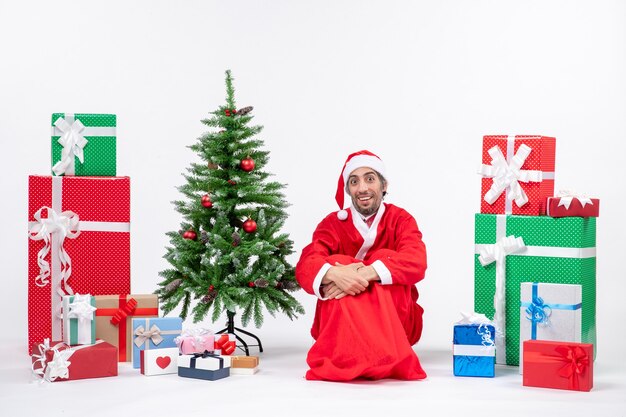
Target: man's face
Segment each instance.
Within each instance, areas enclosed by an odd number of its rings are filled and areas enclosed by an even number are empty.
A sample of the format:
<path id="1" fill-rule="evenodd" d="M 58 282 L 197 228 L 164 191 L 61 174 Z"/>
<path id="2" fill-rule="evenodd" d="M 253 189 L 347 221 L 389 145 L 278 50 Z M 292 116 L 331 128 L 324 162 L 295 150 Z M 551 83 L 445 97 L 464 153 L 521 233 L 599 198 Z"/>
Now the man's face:
<path id="1" fill-rule="evenodd" d="M 347 188 L 352 200 L 352 204 L 355 209 L 364 216 L 368 216 L 376 212 L 382 202 L 383 194 L 386 190 L 386 184 L 384 188 L 378 175 L 373 169 L 366 167 L 361 167 L 351 172 L 348 181 Z"/>

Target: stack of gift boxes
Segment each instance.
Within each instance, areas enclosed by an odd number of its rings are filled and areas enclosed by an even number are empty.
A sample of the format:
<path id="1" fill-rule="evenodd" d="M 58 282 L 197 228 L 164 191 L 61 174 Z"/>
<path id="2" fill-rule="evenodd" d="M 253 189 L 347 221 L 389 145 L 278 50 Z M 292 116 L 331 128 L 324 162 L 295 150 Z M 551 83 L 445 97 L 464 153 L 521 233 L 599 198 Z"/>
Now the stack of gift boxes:
<path id="1" fill-rule="evenodd" d="M 481 209 L 475 217 L 474 309 L 493 320 L 484 319 L 495 326 L 495 363 L 520 366 L 523 377 L 523 385 L 582 390 L 591 390 L 596 340 L 596 284 L 595 225 L 600 201 L 571 193 L 554 194 L 555 154 L 555 137 L 519 136 L 485 136 L 483 140 L 482 165 L 479 172 L 482 176 Z M 467 320 L 458 324 L 459 329 L 473 326 L 475 331 L 486 323 Z M 478 356 L 490 354 L 483 346 Z"/>
<path id="2" fill-rule="evenodd" d="M 145 375 L 172 373 L 206 379 L 217 379 L 229 375 L 232 363 L 250 373 L 258 369 L 247 359 L 230 358 L 236 347 L 234 335 L 215 336 L 212 332 L 182 334 L 182 319 L 178 317 L 159 317 L 158 298 L 155 294 L 131 295 L 130 274 L 130 178 L 116 176 L 116 116 L 111 114 L 79 114 L 57 113 L 52 116 L 52 176 L 29 176 L 29 212 L 28 343 L 33 359 L 33 371 L 48 381 L 114 376 L 118 374 L 118 362 L 130 362 Z M 206 345 L 197 344 L 206 338 Z"/>

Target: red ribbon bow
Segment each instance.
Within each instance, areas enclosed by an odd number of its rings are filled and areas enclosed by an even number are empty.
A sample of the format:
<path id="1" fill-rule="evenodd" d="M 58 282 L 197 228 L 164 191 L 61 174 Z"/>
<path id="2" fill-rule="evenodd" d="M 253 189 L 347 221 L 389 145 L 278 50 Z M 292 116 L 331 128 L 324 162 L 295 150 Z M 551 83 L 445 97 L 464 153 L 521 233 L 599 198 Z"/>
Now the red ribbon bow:
<path id="1" fill-rule="evenodd" d="M 230 340 L 229 334 L 222 334 L 219 339 L 215 340 L 215 350 L 220 349 L 223 355 L 231 355 L 235 351 L 236 347 L 236 342 Z"/>
<path id="2" fill-rule="evenodd" d="M 589 358 L 585 351 L 579 346 L 572 347 L 568 346 L 558 346 L 555 350 L 562 356 L 561 360 L 567 363 L 559 370 L 559 376 L 569 379 L 570 387 L 574 389 L 579 389 L 579 377 L 584 371 L 589 364 Z"/>
<path id="3" fill-rule="evenodd" d="M 110 321 L 115 327 L 122 321 L 126 319 L 128 315 L 132 315 L 136 308 L 138 303 L 134 298 L 130 298 L 124 307 L 117 310 L 117 312 L 111 317 Z"/>

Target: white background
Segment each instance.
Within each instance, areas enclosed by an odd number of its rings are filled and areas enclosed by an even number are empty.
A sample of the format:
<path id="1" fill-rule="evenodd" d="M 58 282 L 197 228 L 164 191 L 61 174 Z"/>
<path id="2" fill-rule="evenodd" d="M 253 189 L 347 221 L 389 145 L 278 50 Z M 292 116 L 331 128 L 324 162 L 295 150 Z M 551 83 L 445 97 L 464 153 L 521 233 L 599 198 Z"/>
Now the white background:
<path id="1" fill-rule="evenodd" d="M 285 226 L 298 252 L 306 245 L 317 222 L 335 208 L 334 186 L 347 153 L 366 148 L 380 155 L 388 166 L 389 201 L 405 208 L 416 217 L 428 249 L 429 265 L 426 279 L 418 285 L 425 314 L 424 334 L 416 349 L 430 378 L 423 383 L 329 384 L 302 381 L 315 300 L 301 291 L 298 296 L 308 313 L 296 321 L 268 316 L 262 329 L 253 329 L 266 344 L 264 372 L 251 379 L 212 384 L 222 400 L 237 403 L 243 413 L 265 408 L 279 412 L 344 412 L 354 406 L 345 397 L 359 400 L 358 412 L 385 413 L 402 404 L 417 413 L 440 405 L 445 410 L 504 407 L 521 412 L 539 401 L 544 411 L 626 416 L 623 307 L 625 298 L 623 255 L 626 230 L 624 219 L 626 105 L 626 2 L 620 1 L 259 1 L 16 1 L 0 0 L 0 133 L 3 172 L 1 176 L 3 232 L 0 239 L 3 270 L 1 406 L 17 412 L 73 415 L 70 405 L 53 403 L 51 398 L 72 398 L 68 391 L 107 394 L 131 385 L 145 401 L 151 394 L 164 404 L 160 411 L 199 413 L 178 378 L 138 383 L 135 373 L 122 367 L 125 378 L 68 383 L 41 389 L 27 383 L 29 359 L 26 355 L 27 243 L 27 175 L 50 173 L 50 117 L 53 112 L 118 114 L 118 174 L 132 177 L 132 292 L 152 293 L 166 264 L 163 257 L 167 231 L 178 229 L 181 218 L 169 202 L 180 197 L 175 187 L 184 183 L 181 174 L 197 156 L 188 148 L 206 129 L 199 121 L 225 101 L 224 70 L 233 70 L 238 107 L 254 105 L 255 122 L 266 127 L 260 136 L 272 158 L 265 169 L 286 186 L 289 219 Z M 602 200 L 597 233 L 598 354 L 595 389 L 589 395 L 523 388 L 517 372 L 503 367 L 495 381 L 452 378 L 449 357 L 452 323 L 473 307 L 473 215 L 479 210 L 481 141 L 483 134 L 543 134 L 557 137 L 556 188 L 573 188 Z M 114 407 L 133 407 L 133 394 L 120 394 L 128 402 Z M 214 398 L 207 407 L 227 407 Z M 203 323 L 217 330 L 223 323 Z M 92 400 L 81 394 L 78 404 Z"/>

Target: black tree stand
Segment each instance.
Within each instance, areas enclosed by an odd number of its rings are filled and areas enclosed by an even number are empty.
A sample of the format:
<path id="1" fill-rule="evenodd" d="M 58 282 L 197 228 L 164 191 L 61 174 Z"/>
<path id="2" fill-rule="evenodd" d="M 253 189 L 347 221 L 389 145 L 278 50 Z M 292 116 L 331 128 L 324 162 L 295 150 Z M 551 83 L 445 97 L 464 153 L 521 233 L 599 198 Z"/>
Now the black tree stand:
<path id="1" fill-rule="evenodd" d="M 228 322 L 227 323 L 227 327 L 215 333 L 217 334 L 226 333 L 230 333 L 235 335 L 236 339 L 240 342 L 242 346 L 237 345 L 237 348 L 241 349 L 245 352 L 246 356 L 250 356 L 249 351 L 249 346 L 258 346 L 260 352 L 263 352 L 262 344 L 259 338 L 254 334 L 234 326 L 234 320 L 235 312 L 227 311 Z M 256 340 L 259 343 L 254 345 L 249 345 L 235 332 L 237 331 L 250 337 Z"/>

